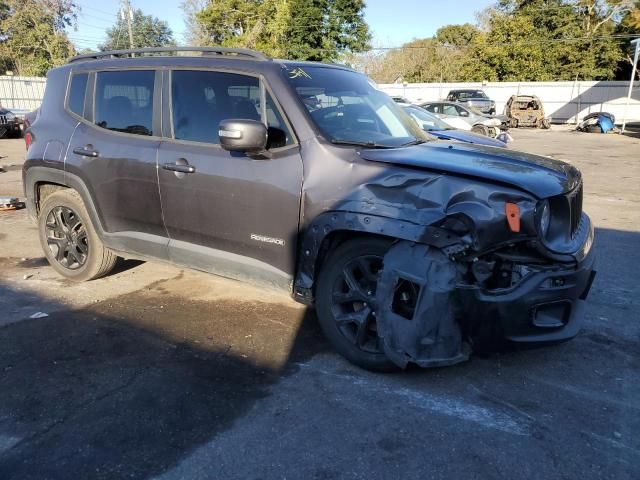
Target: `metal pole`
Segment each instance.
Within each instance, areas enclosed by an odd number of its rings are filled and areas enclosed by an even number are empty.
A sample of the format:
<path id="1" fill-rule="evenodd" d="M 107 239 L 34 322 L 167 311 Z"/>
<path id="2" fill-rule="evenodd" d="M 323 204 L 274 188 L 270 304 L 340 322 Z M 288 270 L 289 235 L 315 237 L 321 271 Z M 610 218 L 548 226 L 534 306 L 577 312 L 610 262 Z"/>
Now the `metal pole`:
<path id="1" fill-rule="evenodd" d="M 122 14 L 123 20 L 126 19 L 128 30 L 130 49 L 134 49 L 133 34 L 132 29 L 133 11 L 131 6 L 129 0 L 122 0 Z M 132 53 L 131 56 L 133 57 L 136 55 Z"/>
<path id="2" fill-rule="evenodd" d="M 581 109 L 581 88 L 580 81 L 578 81 L 577 84 L 577 104 L 576 119 L 576 123 L 580 122 L 579 121 Z"/>
<path id="3" fill-rule="evenodd" d="M 621 133 L 624 133 L 627 121 L 628 108 L 630 101 L 632 93 L 633 85 L 634 84 L 639 52 L 640 48 L 640 38 L 637 39 L 633 40 L 632 39 L 631 44 L 635 44 L 635 50 L 631 78 L 628 91 L 627 99 L 625 105 L 623 121 Z"/>

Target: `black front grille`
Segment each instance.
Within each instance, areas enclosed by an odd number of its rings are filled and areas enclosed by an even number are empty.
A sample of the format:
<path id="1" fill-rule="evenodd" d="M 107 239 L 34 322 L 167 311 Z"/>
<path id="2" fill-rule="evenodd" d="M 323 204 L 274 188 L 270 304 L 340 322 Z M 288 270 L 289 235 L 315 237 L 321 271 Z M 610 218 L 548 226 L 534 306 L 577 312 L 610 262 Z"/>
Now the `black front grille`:
<path id="1" fill-rule="evenodd" d="M 582 181 L 574 190 L 567 194 L 570 212 L 570 223 L 571 239 L 575 236 L 580 224 L 582 212 L 583 194 L 583 186 Z"/>

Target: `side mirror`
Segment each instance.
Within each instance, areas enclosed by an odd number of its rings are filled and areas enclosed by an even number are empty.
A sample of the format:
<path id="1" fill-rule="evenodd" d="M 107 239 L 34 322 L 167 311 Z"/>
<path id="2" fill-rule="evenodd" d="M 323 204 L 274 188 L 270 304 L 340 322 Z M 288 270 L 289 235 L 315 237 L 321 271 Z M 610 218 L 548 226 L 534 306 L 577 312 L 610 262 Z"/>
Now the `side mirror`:
<path id="1" fill-rule="evenodd" d="M 469 117 L 469 113 L 465 110 L 460 110 L 460 116 L 465 117 Z"/>
<path id="2" fill-rule="evenodd" d="M 262 152 L 266 149 L 268 134 L 266 126 L 259 121 L 246 119 L 228 119 L 220 122 L 219 127 L 219 137 L 221 146 L 226 150 L 254 154 Z"/>

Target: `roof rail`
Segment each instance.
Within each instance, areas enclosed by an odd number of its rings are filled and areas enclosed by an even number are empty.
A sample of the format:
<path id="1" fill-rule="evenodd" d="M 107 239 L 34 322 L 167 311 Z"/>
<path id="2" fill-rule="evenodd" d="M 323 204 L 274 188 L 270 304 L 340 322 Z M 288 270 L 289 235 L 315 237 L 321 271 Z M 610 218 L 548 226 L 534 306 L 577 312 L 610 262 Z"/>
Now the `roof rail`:
<path id="1" fill-rule="evenodd" d="M 106 58 L 116 58 L 127 55 L 137 55 L 144 56 L 148 54 L 169 54 L 181 52 L 198 52 L 204 55 L 220 55 L 232 57 L 244 57 L 264 61 L 272 60 L 271 58 L 259 52 L 253 50 L 241 48 L 211 47 L 151 47 L 145 48 L 94 52 L 75 56 L 69 59 L 67 63 L 71 63 L 86 60 L 96 60 Z"/>

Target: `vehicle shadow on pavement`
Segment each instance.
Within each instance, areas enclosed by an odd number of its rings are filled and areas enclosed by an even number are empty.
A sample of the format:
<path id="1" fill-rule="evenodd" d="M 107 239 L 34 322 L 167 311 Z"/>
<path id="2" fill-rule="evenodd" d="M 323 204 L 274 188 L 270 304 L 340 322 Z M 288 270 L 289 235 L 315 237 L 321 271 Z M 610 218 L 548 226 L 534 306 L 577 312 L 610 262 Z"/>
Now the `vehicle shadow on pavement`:
<path id="1" fill-rule="evenodd" d="M 376 376 L 350 367 L 335 355 L 338 371 L 310 361 L 316 354 L 330 351 L 321 333 L 312 310 L 286 304 L 232 300 L 196 301 L 184 296 L 173 296 L 163 283 L 77 310 L 53 304 L 48 318 L 29 319 L 0 328 L 0 479 L 153 478 L 169 470 L 247 415 L 261 399 L 271 396 L 278 381 L 304 368 L 312 382 L 325 382 L 330 386 L 310 393 L 321 397 L 351 393 L 366 407 L 363 414 L 369 424 L 373 404 L 382 416 L 420 406 L 424 418 L 444 419 L 433 432 L 470 423 L 460 419 L 468 405 L 472 412 L 496 409 L 521 424 L 528 447 L 557 450 L 570 447 L 576 453 L 556 468 L 579 476 L 594 463 L 620 473 L 616 478 L 631 478 L 632 468 L 617 463 L 621 459 L 633 466 L 637 448 L 632 433 L 639 421 L 636 401 L 640 325 L 630 321 L 638 310 L 638 289 L 635 272 L 640 258 L 640 233 L 597 228 L 596 239 L 600 259 L 598 273 L 588 303 L 586 329 L 577 339 L 561 347 L 480 358 L 454 367 L 426 371 L 412 368 L 408 374 Z M 14 296 L 16 305 L 34 301 L 32 296 L 0 282 L 0 297 Z M 314 425 L 329 425 L 337 419 L 310 412 Z M 410 442 L 421 446 L 426 430 L 422 429 Z M 471 468 L 475 461 L 464 456 L 455 459 Z M 621 432 L 622 440 L 604 438 L 613 430 Z M 368 455 L 381 455 L 374 447 Z M 587 438 L 595 447 L 583 446 Z"/>
<path id="2" fill-rule="evenodd" d="M 29 319 L 0 328 L 0 479 L 149 478 L 164 472 L 198 446 L 229 427 L 261 398 L 270 395 L 270 387 L 282 377 L 297 370 L 296 363 L 301 362 L 326 348 L 311 310 L 264 303 L 240 304 L 225 301 L 205 304 L 137 292 L 111 302 L 104 302 L 79 310 L 62 310 L 45 318 Z M 3 295 L 24 295 L 8 286 L 0 284 Z"/>

